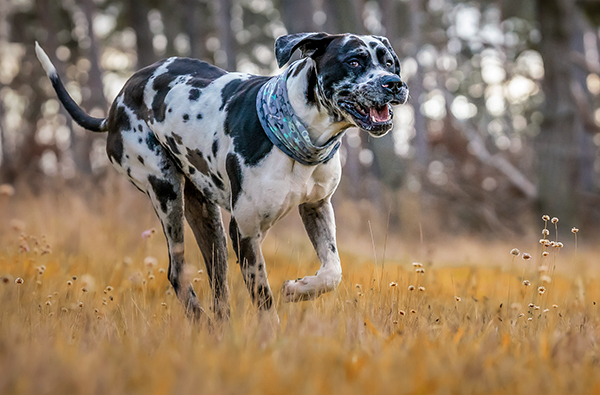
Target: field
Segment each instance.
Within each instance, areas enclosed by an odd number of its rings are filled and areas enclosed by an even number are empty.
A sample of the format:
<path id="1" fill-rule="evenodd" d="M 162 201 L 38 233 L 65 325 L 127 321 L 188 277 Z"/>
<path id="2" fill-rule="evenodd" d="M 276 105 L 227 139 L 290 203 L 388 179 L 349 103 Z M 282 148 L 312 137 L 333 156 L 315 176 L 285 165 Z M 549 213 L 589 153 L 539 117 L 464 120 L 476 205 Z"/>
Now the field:
<path id="1" fill-rule="evenodd" d="M 44 194 L 34 197 L 18 190 L 16 196 L 0 195 L 0 394 L 487 394 L 583 394 L 600 392 L 600 367 L 599 328 L 600 276 L 594 267 L 597 251 L 575 246 L 575 236 L 567 226 L 557 223 L 562 247 L 542 247 L 538 230 L 516 242 L 459 240 L 440 237 L 402 241 L 377 223 L 340 228 L 340 248 L 345 277 L 337 291 L 310 302 L 276 305 L 280 325 L 269 315 L 259 315 L 252 305 L 230 251 L 231 321 L 224 326 L 193 326 L 187 319 L 166 278 L 167 259 L 164 238 L 160 232 L 142 239 L 141 232 L 159 226 L 148 203 L 128 185 L 118 185 L 100 195 L 92 189 L 77 197 Z M 270 234 L 264 247 L 271 285 L 276 295 L 284 280 L 314 273 L 319 266 L 307 237 L 292 217 Z M 210 306 L 210 291 L 199 253 L 190 236 L 186 242 L 190 276 L 205 309 Z M 556 241 L 555 225 L 548 222 L 549 240 Z M 523 259 L 522 251 L 532 254 L 531 260 Z M 521 249 L 520 255 L 510 255 L 513 248 Z M 346 217 L 343 206 L 338 217 Z"/>

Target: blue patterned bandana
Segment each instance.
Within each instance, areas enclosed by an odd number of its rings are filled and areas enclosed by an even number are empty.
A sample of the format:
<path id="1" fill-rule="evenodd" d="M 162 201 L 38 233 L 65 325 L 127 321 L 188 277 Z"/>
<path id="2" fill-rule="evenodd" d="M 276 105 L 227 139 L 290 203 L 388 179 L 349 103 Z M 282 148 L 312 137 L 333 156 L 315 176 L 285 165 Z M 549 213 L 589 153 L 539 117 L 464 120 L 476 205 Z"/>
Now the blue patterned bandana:
<path id="1" fill-rule="evenodd" d="M 256 105 L 261 124 L 271 142 L 287 155 L 303 165 L 312 166 L 327 162 L 334 156 L 341 145 L 341 140 L 343 133 L 339 133 L 322 146 L 315 146 L 311 141 L 306 127 L 302 121 L 295 113 L 289 101 L 287 89 L 288 70 L 280 75 L 272 78 L 262 86 L 257 96 Z"/>

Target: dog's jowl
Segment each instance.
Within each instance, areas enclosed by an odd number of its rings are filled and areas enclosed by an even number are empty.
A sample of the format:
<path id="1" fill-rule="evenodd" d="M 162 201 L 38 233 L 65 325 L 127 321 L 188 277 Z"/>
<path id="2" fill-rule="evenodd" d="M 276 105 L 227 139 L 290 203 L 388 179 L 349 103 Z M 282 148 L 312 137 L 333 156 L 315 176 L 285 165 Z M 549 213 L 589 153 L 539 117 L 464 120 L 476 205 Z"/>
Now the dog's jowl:
<path id="1" fill-rule="evenodd" d="M 261 309 L 273 309 L 274 302 L 260 245 L 271 226 L 296 206 L 321 263 L 321 268 L 315 275 L 283 283 L 282 294 L 283 301 L 297 301 L 311 299 L 336 288 L 341 281 L 342 271 L 336 243 L 334 214 L 330 199 L 340 180 L 341 166 L 339 148 L 344 130 L 355 125 L 374 136 L 381 136 L 392 129 L 392 105 L 406 103 L 409 91 L 400 77 L 400 63 L 387 39 L 379 36 L 333 35 L 322 33 L 284 35 L 276 40 L 275 53 L 281 68 L 298 48 L 304 56 L 276 77 L 267 77 L 227 72 L 202 61 L 175 57 L 158 62 L 139 71 L 130 78 L 113 103 L 106 119 L 94 118 L 86 114 L 69 96 L 48 57 L 37 44 L 36 51 L 62 103 L 77 123 L 92 132 L 108 132 L 107 151 L 111 163 L 150 199 L 162 224 L 169 248 L 169 279 L 189 315 L 198 320 L 205 314 L 188 280 L 184 278 L 184 217 L 190 225 L 203 256 L 214 294 L 214 311 L 217 319 L 229 316 L 227 276 L 227 243 L 220 207 L 231 213 L 229 232 L 246 285 L 255 304 Z"/>

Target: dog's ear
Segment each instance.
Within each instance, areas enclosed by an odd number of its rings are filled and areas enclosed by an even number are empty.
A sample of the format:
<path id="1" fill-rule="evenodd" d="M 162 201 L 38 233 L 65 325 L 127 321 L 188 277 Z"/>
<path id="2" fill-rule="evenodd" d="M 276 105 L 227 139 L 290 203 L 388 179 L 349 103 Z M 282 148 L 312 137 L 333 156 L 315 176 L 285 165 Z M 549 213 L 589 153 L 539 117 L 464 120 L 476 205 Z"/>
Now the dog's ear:
<path id="1" fill-rule="evenodd" d="M 394 73 L 398 75 L 400 75 L 400 70 L 401 72 L 399 59 L 398 57 L 387 38 L 382 36 L 371 36 L 383 43 L 385 47 L 389 50 L 392 56 L 394 63 Z"/>
<path id="2" fill-rule="evenodd" d="M 321 33 L 302 33 L 285 35 L 278 38 L 275 43 L 275 54 L 279 67 L 283 67 L 290 59 L 293 53 L 296 49 L 300 49 L 304 56 L 313 56 L 320 50 L 325 48 L 331 41 L 340 36 L 319 32 Z"/>

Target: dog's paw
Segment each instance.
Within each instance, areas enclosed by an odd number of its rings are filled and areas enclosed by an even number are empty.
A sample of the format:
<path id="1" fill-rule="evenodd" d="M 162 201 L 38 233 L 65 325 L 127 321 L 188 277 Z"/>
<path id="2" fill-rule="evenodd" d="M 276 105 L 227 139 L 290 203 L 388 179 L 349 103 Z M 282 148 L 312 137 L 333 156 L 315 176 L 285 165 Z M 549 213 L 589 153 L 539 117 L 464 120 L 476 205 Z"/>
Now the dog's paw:
<path id="1" fill-rule="evenodd" d="M 304 278 L 295 280 L 289 280 L 284 282 L 282 288 L 282 297 L 284 302 L 296 302 L 314 299 L 317 296 L 309 278 L 305 277 Z"/>

